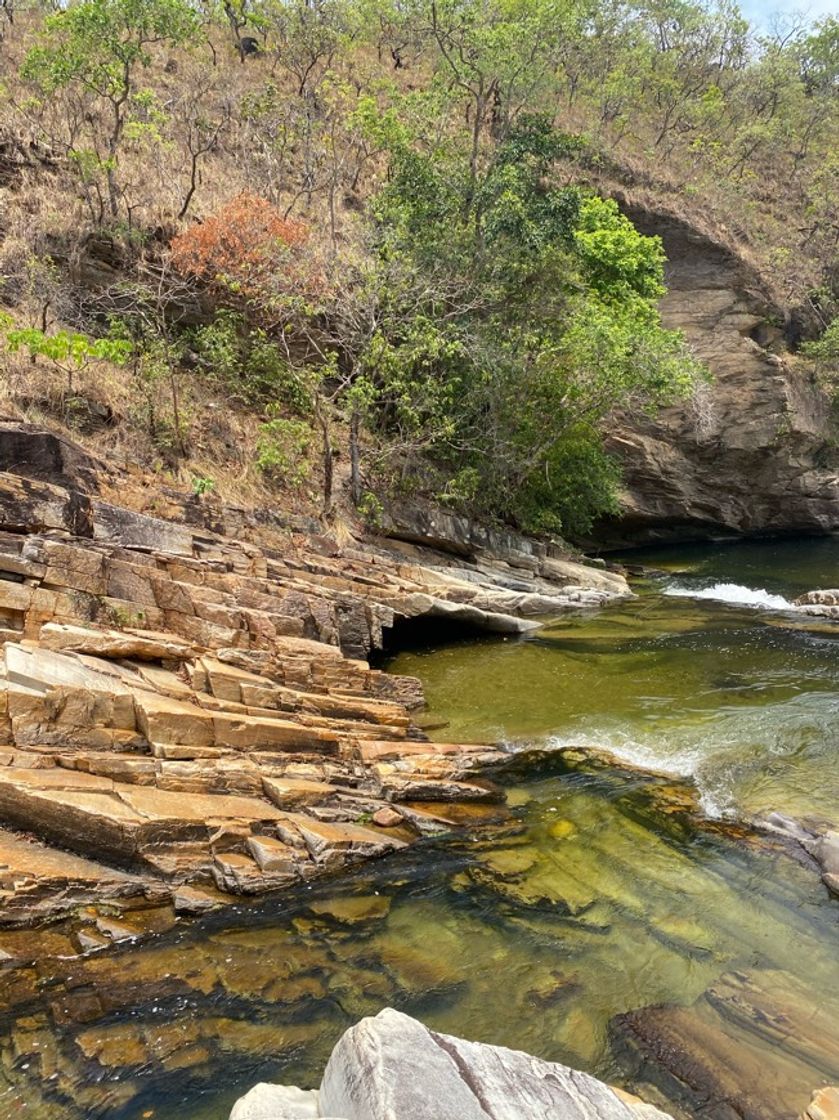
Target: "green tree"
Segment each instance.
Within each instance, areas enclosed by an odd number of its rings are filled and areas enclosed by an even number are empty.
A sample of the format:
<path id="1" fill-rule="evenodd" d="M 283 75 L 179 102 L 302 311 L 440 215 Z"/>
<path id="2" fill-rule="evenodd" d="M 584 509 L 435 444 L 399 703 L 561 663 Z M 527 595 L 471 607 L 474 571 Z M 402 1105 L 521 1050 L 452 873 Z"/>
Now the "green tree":
<path id="1" fill-rule="evenodd" d="M 467 478 L 474 509 L 513 521 L 527 529 L 560 527 L 581 531 L 613 501 L 615 471 L 602 452 L 601 424 L 613 411 L 654 407 L 688 390 L 699 370 L 678 334 L 662 329 L 655 303 L 663 291 L 663 253 L 659 239 L 642 237 L 614 203 L 554 182 L 554 162 L 579 142 L 556 132 L 543 116 L 521 117 L 474 179 L 470 152 L 424 151 L 402 143 L 392 153 L 390 181 L 377 198 L 379 270 L 374 330 L 360 334 L 361 345 L 346 344 L 356 372 L 353 390 L 384 450 L 395 448 L 401 484 L 437 465 L 447 494 L 462 492 Z"/>
<path id="2" fill-rule="evenodd" d="M 135 109 L 142 109 L 149 95 L 137 87 L 137 72 L 151 65 L 154 46 L 181 47 L 198 35 L 197 11 L 184 0 L 80 0 L 47 19 L 40 43 L 29 51 L 22 66 L 22 76 L 34 82 L 44 97 L 60 96 L 71 91 L 80 91 L 91 100 L 91 113 L 99 113 L 104 144 L 99 144 L 100 120 L 92 123 L 90 148 L 81 147 L 73 139 L 68 147 L 84 178 L 102 172 L 107 182 L 108 209 L 113 220 L 118 216 L 120 203 L 119 154 Z"/>
<path id="3" fill-rule="evenodd" d="M 50 334 L 36 328 L 14 328 L 0 320 L 0 330 L 6 325 L 5 337 L 6 345 L 12 354 L 25 349 L 33 360 L 42 357 L 67 378 L 67 395 L 74 392 L 74 376 L 88 367 L 92 363 L 103 361 L 119 365 L 126 363 L 131 355 L 132 347 L 128 341 L 105 338 L 93 339 L 82 333 L 63 330 Z"/>

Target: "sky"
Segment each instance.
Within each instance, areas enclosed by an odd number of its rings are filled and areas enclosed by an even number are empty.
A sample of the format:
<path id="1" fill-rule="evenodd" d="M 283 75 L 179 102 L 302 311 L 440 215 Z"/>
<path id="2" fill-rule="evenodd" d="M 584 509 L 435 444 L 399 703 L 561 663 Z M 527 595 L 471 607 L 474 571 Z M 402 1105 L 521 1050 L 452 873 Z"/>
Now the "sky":
<path id="1" fill-rule="evenodd" d="M 832 15 L 839 17 L 839 0 L 740 0 L 740 7 L 746 17 L 754 24 L 765 27 L 776 12 L 787 16 L 803 14 L 808 22 L 823 16 Z"/>

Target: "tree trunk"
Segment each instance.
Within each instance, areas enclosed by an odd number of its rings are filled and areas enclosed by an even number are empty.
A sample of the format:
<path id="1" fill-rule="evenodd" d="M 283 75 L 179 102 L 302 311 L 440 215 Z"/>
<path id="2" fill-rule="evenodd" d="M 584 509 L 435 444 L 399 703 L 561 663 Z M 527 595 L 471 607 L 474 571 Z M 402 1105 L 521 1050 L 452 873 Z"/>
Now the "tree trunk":
<path id="1" fill-rule="evenodd" d="M 354 411 L 351 416 L 350 427 L 351 484 L 351 496 L 353 503 L 356 507 L 360 504 L 362 495 L 361 488 L 359 438 L 359 432 L 360 418 L 358 412 Z"/>
<path id="2" fill-rule="evenodd" d="M 328 518 L 332 508 L 332 500 L 334 469 L 334 454 L 332 446 L 328 419 L 324 414 L 320 405 L 316 403 L 315 414 L 321 430 L 322 444 L 323 478 L 323 488 L 322 495 L 323 501 L 322 514 Z"/>

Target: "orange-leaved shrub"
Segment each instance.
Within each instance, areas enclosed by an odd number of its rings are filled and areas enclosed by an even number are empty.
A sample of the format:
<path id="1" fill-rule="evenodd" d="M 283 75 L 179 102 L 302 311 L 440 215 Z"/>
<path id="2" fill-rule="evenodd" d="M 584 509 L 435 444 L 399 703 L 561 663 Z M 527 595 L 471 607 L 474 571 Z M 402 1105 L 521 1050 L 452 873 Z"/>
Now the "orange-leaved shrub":
<path id="1" fill-rule="evenodd" d="M 174 238 L 171 243 L 172 263 L 182 275 L 191 276 L 231 294 L 240 295 L 251 301 L 271 305 L 278 297 L 308 288 L 299 258 L 308 233 L 305 223 L 285 218 L 265 199 L 246 190 L 204 220 Z"/>

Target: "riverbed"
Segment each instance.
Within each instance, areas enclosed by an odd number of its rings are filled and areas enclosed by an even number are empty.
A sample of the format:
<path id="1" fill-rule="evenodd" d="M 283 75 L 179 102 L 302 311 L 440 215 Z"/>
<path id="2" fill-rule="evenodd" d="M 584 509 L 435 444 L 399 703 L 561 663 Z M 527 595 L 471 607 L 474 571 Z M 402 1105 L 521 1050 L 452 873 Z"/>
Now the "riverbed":
<path id="1" fill-rule="evenodd" d="M 531 1051 L 639 1090 L 680 1115 L 761 1120 L 795 1116 L 817 1084 L 839 1080 L 839 955 L 836 951 L 839 909 L 813 871 L 781 848 L 717 830 L 691 829 L 648 810 L 644 780 L 626 772 L 549 769 L 509 785 L 507 819 L 478 822 L 359 872 L 346 882 L 183 925 L 143 945 L 67 961 L 59 944 L 34 975 L 6 980 L 8 1012 L 0 1025 L 0 1117 L 225 1120 L 232 1100 L 258 1078 L 316 1084 L 331 1046 L 347 1024 L 390 1003 L 450 1033 Z M 430 706 L 423 716 L 439 739 L 598 746 L 636 763 L 691 778 L 699 788 L 704 812 L 720 822 L 773 810 L 835 822 L 839 788 L 837 623 L 800 614 L 790 601 L 804 590 L 839 585 L 839 542 L 791 541 L 684 548 L 639 556 L 659 573 L 636 583 L 637 598 L 600 610 L 567 615 L 525 638 L 480 638 L 399 651 L 388 667 L 422 677 Z"/>

